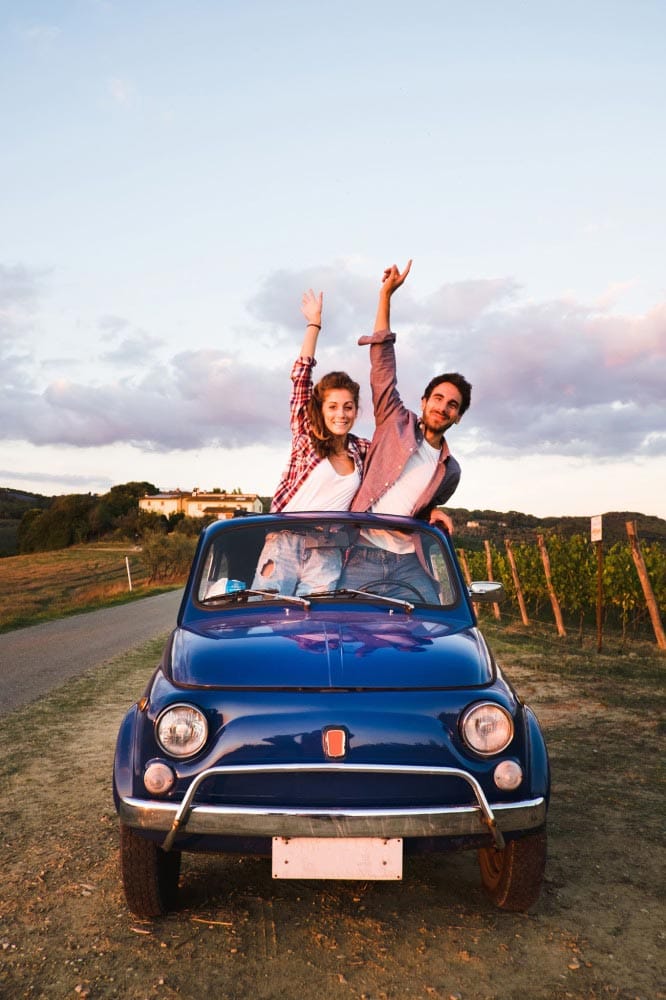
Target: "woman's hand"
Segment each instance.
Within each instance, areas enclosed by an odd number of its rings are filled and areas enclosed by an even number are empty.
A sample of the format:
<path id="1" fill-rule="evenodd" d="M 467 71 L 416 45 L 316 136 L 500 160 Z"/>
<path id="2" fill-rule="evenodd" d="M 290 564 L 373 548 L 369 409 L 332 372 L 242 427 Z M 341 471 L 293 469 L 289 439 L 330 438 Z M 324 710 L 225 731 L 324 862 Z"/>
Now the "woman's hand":
<path id="1" fill-rule="evenodd" d="M 317 296 L 311 288 L 303 294 L 301 305 L 301 310 L 307 321 L 321 327 L 321 321 L 323 301 L 323 292 L 319 292 Z"/>
<path id="2" fill-rule="evenodd" d="M 301 305 L 301 310 L 306 319 L 307 323 L 300 354 L 301 358 L 315 358 L 317 341 L 321 326 L 321 321 L 323 298 L 323 292 L 316 294 L 310 289 L 303 294 Z"/>

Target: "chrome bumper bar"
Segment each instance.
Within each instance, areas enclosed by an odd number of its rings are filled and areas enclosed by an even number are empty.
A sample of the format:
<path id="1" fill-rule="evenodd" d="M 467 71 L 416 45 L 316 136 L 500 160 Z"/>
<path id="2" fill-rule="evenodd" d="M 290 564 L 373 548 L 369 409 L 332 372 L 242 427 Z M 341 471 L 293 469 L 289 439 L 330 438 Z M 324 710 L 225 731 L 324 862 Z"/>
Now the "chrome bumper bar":
<path id="1" fill-rule="evenodd" d="M 154 831 L 168 831 L 162 847 L 170 850 L 178 833 L 232 836 L 329 837 L 422 837 L 470 835 L 489 830 L 499 850 L 504 846 L 502 832 L 537 828 L 546 821 L 546 804 L 543 797 L 505 804 L 501 803 L 490 806 L 478 781 L 466 771 L 456 768 L 391 765 L 327 764 L 244 765 L 213 767 L 199 774 L 192 782 L 182 802 L 174 803 L 123 797 L 119 804 L 119 817 L 127 826 Z M 193 800 L 200 785 L 209 778 L 220 776 L 258 774 L 307 773 L 323 773 L 411 775 L 461 778 L 472 787 L 477 801 L 477 805 L 382 808 L 347 807 L 292 807 L 195 804 Z"/>

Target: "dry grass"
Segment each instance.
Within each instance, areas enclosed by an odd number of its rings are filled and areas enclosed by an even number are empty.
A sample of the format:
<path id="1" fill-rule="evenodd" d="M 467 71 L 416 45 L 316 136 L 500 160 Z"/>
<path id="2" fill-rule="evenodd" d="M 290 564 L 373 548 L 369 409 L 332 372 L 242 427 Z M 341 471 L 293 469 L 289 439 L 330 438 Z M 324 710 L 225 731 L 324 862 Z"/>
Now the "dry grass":
<path id="1" fill-rule="evenodd" d="M 553 768 L 553 793 L 549 815 L 549 856 L 542 898 L 530 914 L 498 913 L 481 892 L 474 853 L 407 857 L 403 882 L 273 880 L 269 859 L 185 855 L 179 906 L 164 919 L 140 922 L 126 910 L 118 864 L 118 826 L 111 795 L 111 763 L 117 729 L 130 702 L 143 690 L 162 648 L 160 639 L 70 681 L 45 698 L 11 713 L 0 729 L 0 843 L 4 868 L 0 903 L 0 997 L 30 1000 L 114 1000 L 289 999 L 318 996 L 328 1000 L 451 1000 L 665 1000 L 662 960 L 666 921 L 662 855 L 663 829 L 656 707 L 645 710 L 646 691 L 658 696 L 664 658 L 648 649 L 596 659 L 575 645 L 491 628 L 489 638 L 519 691 L 530 701 L 544 726 Z"/>
<path id="2" fill-rule="evenodd" d="M 183 584 L 184 577 L 167 581 L 149 582 L 140 550 L 133 546 L 104 544 L 100 545 L 81 545 L 62 550 L 0 558 L 0 632 L 110 604 L 120 603 Z M 125 558 L 129 560 L 132 585 L 130 593 Z"/>

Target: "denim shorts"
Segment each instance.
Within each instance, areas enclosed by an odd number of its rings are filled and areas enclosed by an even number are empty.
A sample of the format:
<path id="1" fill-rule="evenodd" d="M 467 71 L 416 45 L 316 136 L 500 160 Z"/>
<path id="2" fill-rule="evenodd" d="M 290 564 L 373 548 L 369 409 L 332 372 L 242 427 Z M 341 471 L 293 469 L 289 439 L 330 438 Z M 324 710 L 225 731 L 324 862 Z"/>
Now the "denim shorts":
<path id="1" fill-rule="evenodd" d="M 298 596 L 335 589 L 338 585 L 348 540 L 344 532 L 331 533 L 323 530 L 314 529 L 308 533 L 285 531 L 269 533 L 258 561 L 251 589 L 278 590 L 281 594 Z"/>

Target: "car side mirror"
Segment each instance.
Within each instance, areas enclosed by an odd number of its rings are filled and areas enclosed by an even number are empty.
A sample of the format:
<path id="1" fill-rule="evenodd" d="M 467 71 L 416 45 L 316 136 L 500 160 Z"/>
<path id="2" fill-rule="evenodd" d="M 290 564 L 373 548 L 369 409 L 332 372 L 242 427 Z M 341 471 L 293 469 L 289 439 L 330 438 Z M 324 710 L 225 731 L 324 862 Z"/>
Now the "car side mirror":
<path id="1" fill-rule="evenodd" d="M 468 588 L 468 592 L 472 601 L 479 603 L 497 603 L 503 600 L 506 596 L 502 583 L 491 581 L 473 581 Z"/>

